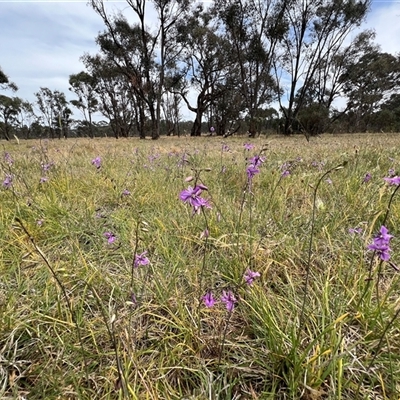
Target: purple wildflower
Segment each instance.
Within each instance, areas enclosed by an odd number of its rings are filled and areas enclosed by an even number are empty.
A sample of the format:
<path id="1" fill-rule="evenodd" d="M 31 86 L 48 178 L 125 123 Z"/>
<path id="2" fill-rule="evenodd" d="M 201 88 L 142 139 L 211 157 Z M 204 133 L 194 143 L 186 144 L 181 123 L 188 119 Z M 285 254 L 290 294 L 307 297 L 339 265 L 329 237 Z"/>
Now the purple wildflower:
<path id="1" fill-rule="evenodd" d="M 4 155 L 4 159 L 7 164 L 11 166 L 12 164 L 13 166 L 13 162 L 14 162 L 10 154 L 11 153 L 5 152 Z"/>
<path id="2" fill-rule="evenodd" d="M 13 179 L 12 175 L 7 174 L 6 177 L 3 182 L 3 187 L 7 189 L 11 188 L 13 180 Z"/>
<path id="3" fill-rule="evenodd" d="M 249 151 L 253 149 L 255 147 L 254 144 L 249 143 L 245 143 L 244 146 L 245 150 Z"/>
<path id="4" fill-rule="evenodd" d="M 384 180 L 390 185 L 398 186 L 400 183 L 400 176 L 394 176 L 392 177 L 385 177 Z"/>
<path id="5" fill-rule="evenodd" d="M 189 161 L 186 154 L 184 153 L 178 163 L 178 166 L 182 166 L 186 164 L 184 163 L 189 163 Z"/>
<path id="6" fill-rule="evenodd" d="M 143 253 L 135 255 L 134 263 L 134 267 L 137 268 L 141 265 L 142 266 L 148 265 L 150 262 L 148 258 L 146 257 L 147 251 L 144 251 Z"/>
<path id="7" fill-rule="evenodd" d="M 205 306 L 208 308 L 209 308 L 213 307 L 216 302 L 216 300 L 213 295 L 211 291 L 208 291 L 202 298 L 203 301 Z"/>
<path id="8" fill-rule="evenodd" d="M 362 232 L 362 228 L 358 227 L 359 228 L 349 228 L 348 231 L 350 234 L 361 234 Z"/>
<path id="9" fill-rule="evenodd" d="M 311 164 L 311 166 L 318 168 L 319 170 L 323 170 L 322 169 L 325 164 L 322 160 L 321 162 L 314 161 Z"/>
<path id="10" fill-rule="evenodd" d="M 160 155 L 158 154 L 152 154 L 154 155 L 149 155 L 148 158 L 150 162 L 151 163 L 152 163 L 160 157 Z"/>
<path id="11" fill-rule="evenodd" d="M 202 191 L 200 187 L 198 186 L 197 186 L 193 188 L 189 185 L 188 189 L 183 190 L 180 194 L 179 197 L 182 201 L 186 203 L 187 202 L 189 203 L 193 206 L 198 206 L 198 201 L 200 197 L 199 195 L 200 195 Z"/>
<path id="12" fill-rule="evenodd" d="M 254 176 L 260 172 L 261 171 L 252 164 L 248 166 L 246 171 L 247 173 L 248 179 L 251 180 Z"/>
<path id="13" fill-rule="evenodd" d="M 228 311 L 231 312 L 233 311 L 235 304 L 237 301 L 237 300 L 232 292 L 232 291 L 225 292 L 227 291 L 223 290 L 221 298 L 221 302 L 222 302 L 225 304 Z"/>
<path id="14" fill-rule="evenodd" d="M 368 246 L 368 249 L 371 250 L 375 251 L 380 258 L 384 261 L 388 261 L 390 259 L 390 255 L 389 253 L 391 250 L 389 246 L 390 239 L 394 236 L 388 233 L 388 229 L 384 226 L 382 226 L 380 230 L 380 234 L 378 235 L 374 238 L 373 243 Z"/>
<path id="15" fill-rule="evenodd" d="M 211 125 L 210 130 L 211 133 L 215 132 L 215 128 L 212 126 Z"/>
<path id="16" fill-rule="evenodd" d="M 254 167 L 258 167 L 265 162 L 265 157 L 262 157 L 258 155 L 255 156 L 249 159 L 250 164 L 254 166 Z"/>
<path id="17" fill-rule="evenodd" d="M 100 157 L 99 156 L 95 158 L 91 161 L 92 165 L 93 165 L 98 169 L 100 169 L 101 165 L 101 161 L 102 162 Z"/>
<path id="18" fill-rule="evenodd" d="M 200 214 L 200 212 L 202 208 L 206 208 L 211 209 L 212 207 L 208 199 L 207 199 L 200 197 L 197 200 L 197 205 L 193 206 L 193 214 Z"/>
<path id="19" fill-rule="evenodd" d="M 103 234 L 106 239 L 107 239 L 108 243 L 108 244 L 112 244 L 116 239 L 115 235 L 113 233 L 109 232 L 106 232 Z"/>
<path id="20" fill-rule="evenodd" d="M 54 164 L 54 162 L 49 162 L 51 163 L 42 163 L 42 170 L 45 172 L 49 171 L 50 169 Z"/>
<path id="21" fill-rule="evenodd" d="M 367 183 L 372 179 L 372 175 L 368 172 L 367 172 L 363 179 L 363 183 Z"/>
<path id="22" fill-rule="evenodd" d="M 193 188 L 190 186 L 184 190 L 180 193 L 179 197 L 183 202 L 188 203 L 193 207 L 193 213 L 200 213 L 201 208 L 203 207 L 207 208 L 211 208 L 211 206 L 208 199 L 205 199 L 199 196 L 203 190 L 209 190 L 204 184 L 199 184 Z"/>
<path id="23" fill-rule="evenodd" d="M 283 171 L 281 175 L 282 177 L 286 177 L 290 175 L 290 171 L 288 170 L 284 170 L 286 171 Z"/>
<path id="24" fill-rule="evenodd" d="M 123 196 L 128 196 L 132 193 L 127 189 L 124 189 L 122 193 Z"/>
<path id="25" fill-rule="evenodd" d="M 393 177 L 395 174 L 395 170 L 392 168 L 391 167 L 388 171 L 389 177 Z"/>
<path id="26" fill-rule="evenodd" d="M 46 177 L 41 177 L 39 183 L 44 183 L 48 181 L 48 178 Z"/>
<path id="27" fill-rule="evenodd" d="M 248 268 L 246 272 L 244 275 L 245 282 L 249 285 L 253 285 L 252 284 L 256 278 L 260 277 L 260 273 L 258 272 L 252 271 L 249 269 Z"/>

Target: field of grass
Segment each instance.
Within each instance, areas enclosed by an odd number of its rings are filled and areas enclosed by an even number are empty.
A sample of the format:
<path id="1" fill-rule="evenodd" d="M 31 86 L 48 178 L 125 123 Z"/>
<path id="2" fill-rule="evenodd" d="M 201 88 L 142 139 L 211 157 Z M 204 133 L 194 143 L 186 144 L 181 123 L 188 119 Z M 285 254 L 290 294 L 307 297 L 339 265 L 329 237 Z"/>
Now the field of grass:
<path id="1" fill-rule="evenodd" d="M 185 400 L 278 399 L 400 399 L 400 265 L 399 237 L 400 200 L 395 179 L 385 180 L 400 175 L 400 134 L 324 136 L 307 142 L 304 137 L 232 138 L 164 138 L 154 141 L 100 139 L 55 141 L 26 141 L 2 143 L 0 163 L 0 385 L 0 399 L 178 399 Z M 380 234 L 382 226 L 394 237 Z"/>

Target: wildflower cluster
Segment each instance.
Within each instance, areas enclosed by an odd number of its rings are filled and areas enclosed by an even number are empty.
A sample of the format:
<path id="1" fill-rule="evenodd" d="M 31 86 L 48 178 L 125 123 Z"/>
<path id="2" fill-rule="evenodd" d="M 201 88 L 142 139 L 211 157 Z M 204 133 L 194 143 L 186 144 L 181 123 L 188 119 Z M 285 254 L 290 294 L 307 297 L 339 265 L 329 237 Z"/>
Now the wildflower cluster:
<path id="1" fill-rule="evenodd" d="M 246 274 L 245 272 L 244 277 L 246 284 L 251 285 L 252 285 L 255 279 L 261 276 L 259 272 L 252 271 L 249 269 L 247 269 Z"/>
<path id="2" fill-rule="evenodd" d="M 389 261 L 390 257 L 389 253 L 391 250 L 389 246 L 390 245 L 390 241 L 393 236 L 388 233 L 388 229 L 384 226 L 382 226 L 380 230 L 380 233 L 374 238 L 373 243 L 368 246 L 368 249 L 371 250 L 375 251 L 378 256 L 384 261 Z"/>
<path id="3" fill-rule="evenodd" d="M 43 163 L 41 164 L 43 172 L 48 172 L 54 164 L 54 162 L 50 162 L 48 163 Z"/>
<path id="4" fill-rule="evenodd" d="M 286 177 L 290 175 L 290 170 L 292 166 L 293 165 L 289 162 L 286 162 L 282 164 L 280 168 L 282 177 Z"/>
<path id="5" fill-rule="evenodd" d="M 231 312 L 234 310 L 235 305 L 238 301 L 235 296 L 234 293 L 230 290 L 227 291 L 223 290 L 221 295 L 220 300 L 225 306 L 228 311 Z M 247 269 L 243 277 L 247 285 L 251 286 L 256 278 L 260 277 L 260 273 Z M 215 305 L 217 301 L 212 292 L 213 291 L 208 291 L 202 298 L 204 304 L 207 308 L 211 308 Z"/>
<path id="6" fill-rule="evenodd" d="M 248 180 L 251 181 L 254 176 L 260 172 L 259 167 L 264 163 L 265 159 L 266 158 L 259 156 L 261 155 L 257 155 L 248 160 L 250 163 L 247 168 L 246 173 L 247 171 Z"/>
<path id="7" fill-rule="evenodd" d="M 227 291 L 223 290 L 220 299 L 221 302 L 225 304 L 226 308 L 229 312 L 233 312 L 236 302 L 237 304 L 237 300 L 232 291 Z M 208 291 L 202 298 L 204 304 L 207 308 L 211 308 L 215 305 L 217 301 L 211 291 Z"/>

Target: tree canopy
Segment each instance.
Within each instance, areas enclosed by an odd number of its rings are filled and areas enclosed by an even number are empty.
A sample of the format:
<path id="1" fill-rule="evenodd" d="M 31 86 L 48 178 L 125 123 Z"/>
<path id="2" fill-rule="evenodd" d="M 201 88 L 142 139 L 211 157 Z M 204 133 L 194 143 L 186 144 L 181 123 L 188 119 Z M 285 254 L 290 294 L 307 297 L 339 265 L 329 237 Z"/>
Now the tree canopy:
<path id="1" fill-rule="evenodd" d="M 384 53 L 374 41 L 374 32 L 370 30 L 360 31 L 360 25 L 366 19 L 372 0 L 216 0 L 207 7 L 193 0 L 125 0 L 130 15 L 123 6 L 119 12 L 109 12 L 103 0 L 90 0 L 89 5 L 103 20 L 105 29 L 94 38 L 98 48 L 97 54 L 82 54 L 85 70 L 69 75 L 70 94 L 75 97 L 69 101 L 61 91 L 42 88 L 37 92 L 35 104 L 25 107 L 26 103 L 15 97 L 2 96 L 0 128 L 4 138 L 21 129 L 30 132 L 31 127 L 41 126 L 40 132 L 51 137 L 65 137 L 72 133 L 93 137 L 104 132 L 104 126 L 117 138 L 135 135 L 144 138 L 148 135 L 156 139 L 162 134 L 178 134 L 188 131 L 193 137 L 205 132 L 226 136 L 236 131 L 247 132 L 251 137 L 266 131 L 287 134 L 302 132 L 308 136 L 328 131 L 400 129 L 400 116 L 398 104 L 400 67 L 399 55 Z M 0 68 L 0 89 L 15 91 L 17 87 Z M 192 124 L 182 121 L 182 104 L 193 114 Z M 79 110 L 82 120 L 73 122 L 72 108 Z M 93 116 L 100 115 L 106 120 L 103 124 L 97 125 Z M 23 121 L 30 120 L 29 127 Z"/>

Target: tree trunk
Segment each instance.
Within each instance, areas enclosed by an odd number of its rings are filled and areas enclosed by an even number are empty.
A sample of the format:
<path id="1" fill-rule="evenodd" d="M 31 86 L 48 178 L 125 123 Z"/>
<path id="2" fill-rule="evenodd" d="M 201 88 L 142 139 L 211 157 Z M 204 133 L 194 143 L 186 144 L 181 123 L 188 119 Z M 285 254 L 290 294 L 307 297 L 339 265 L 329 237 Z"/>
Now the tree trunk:
<path id="1" fill-rule="evenodd" d="M 199 108 L 198 108 L 196 113 L 196 117 L 195 119 L 192 127 L 190 136 L 201 136 L 201 130 L 202 120 L 203 110 Z"/>

